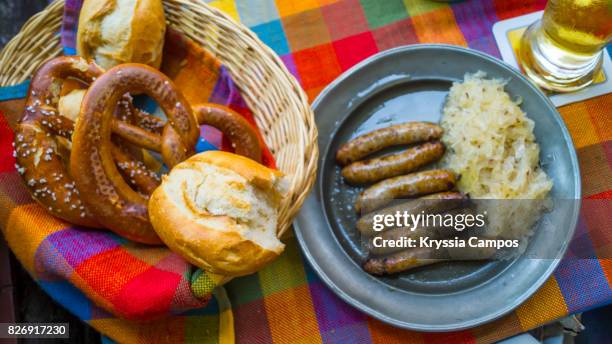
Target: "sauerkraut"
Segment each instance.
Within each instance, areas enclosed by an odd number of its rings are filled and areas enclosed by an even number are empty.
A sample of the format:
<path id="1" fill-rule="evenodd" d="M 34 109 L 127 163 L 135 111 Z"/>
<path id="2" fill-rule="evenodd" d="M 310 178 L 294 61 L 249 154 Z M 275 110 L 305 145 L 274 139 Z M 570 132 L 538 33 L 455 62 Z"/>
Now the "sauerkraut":
<path id="1" fill-rule="evenodd" d="M 505 83 L 501 80 L 485 79 L 485 73 L 467 74 L 462 82 L 457 82 L 451 87 L 440 125 L 446 130 L 443 139 L 448 151 L 442 163 L 460 175 L 458 188 L 475 199 L 508 200 L 514 201 L 483 201 L 479 203 L 488 213 L 488 235 L 512 238 L 521 238 L 527 235 L 549 202 L 541 202 L 546 199 L 553 185 L 552 181 L 539 166 L 539 155 L 540 151 L 533 132 L 534 122 L 520 109 L 518 101 L 513 100 L 504 90 Z"/>

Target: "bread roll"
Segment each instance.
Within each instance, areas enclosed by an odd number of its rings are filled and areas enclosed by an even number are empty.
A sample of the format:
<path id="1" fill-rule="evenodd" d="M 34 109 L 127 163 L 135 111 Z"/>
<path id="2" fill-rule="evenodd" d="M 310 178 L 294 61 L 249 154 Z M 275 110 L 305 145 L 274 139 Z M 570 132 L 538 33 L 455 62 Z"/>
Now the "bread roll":
<path id="1" fill-rule="evenodd" d="M 164 11 L 161 0 L 84 0 L 80 14 L 77 41 L 77 54 L 88 60 L 93 60 L 102 67 L 107 70 L 119 64 L 128 63 L 143 63 L 158 69 L 161 64 L 166 26 Z"/>
<path id="2" fill-rule="evenodd" d="M 76 122 L 79 115 L 82 101 L 87 90 L 80 89 L 76 89 L 71 91 L 67 94 L 61 97 L 60 98 L 58 104 L 58 111 L 60 115 L 70 119 L 75 122 Z"/>
<path id="3" fill-rule="evenodd" d="M 211 151 L 196 155 L 175 166 L 152 195 L 149 202 L 149 216 L 155 230 L 166 245 L 193 264 L 209 272 L 231 276 L 241 276 L 255 272 L 276 258 L 284 250 L 284 245 L 276 237 L 280 201 L 287 192 L 288 185 L 282 173 L 268 168 L 249 159 L 232 153 L 217 151 Z"/>

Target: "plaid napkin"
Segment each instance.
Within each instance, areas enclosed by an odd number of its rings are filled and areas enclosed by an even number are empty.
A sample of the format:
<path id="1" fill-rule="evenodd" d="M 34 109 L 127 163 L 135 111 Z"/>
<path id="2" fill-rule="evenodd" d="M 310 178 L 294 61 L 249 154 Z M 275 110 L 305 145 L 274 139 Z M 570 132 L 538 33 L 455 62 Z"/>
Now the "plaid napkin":
<path id="1" fill-rule="evenodd" d="M 612 224 L 609 219 L 612 212 L 612 143 L 612 94 L 563 107 L 560 111 L 572 135 L 578 152 L 583 180 L 583 206 L 577 233 L 568 254 L 554 274 L 538 292 L 515 311 L 492 323 L 470 330 L 442 334 L 420 333 L 396 329 L 367 316 L 344 303 L 328 290 L 304 261 L 294 240 L 289 238 L 287 250 L 281 258 L 259 273 L 230 281 L 207 306 L 186 311 L 177 308 L 167 309 L 170 317 L 151 322 L 139 322 L 122 320 L 106 312 L 96 299 L 88 296 L 80 269 L 71 267 L 71 258 L 55 253 L 46 256 L 42 266 L 37 260 L 41 252 L 60 252 L 62 245 L 49 241 L 55 233 L 70 230 L 35 206 L 21 186 L 10 160 L 10 131 L 6 125 L 11 116 L 0 117 L 0 225 L 6 233 L 13 233 L 12 242 L 27 242 L 11 246 L 22 262 L 51 296 L 101 332 L 120 342 L 197 342 L 292 343 L 489 343 L 538 326 L 571 313 L 581 312 L 612 302 Z M 449 4 L 420 0 L 217 0 L 209 2 L 251 28 L 278 53 L 312 99 L 330 82 L 345 70 L 374 53 L 400 45 L 419 43 L 448 43 L 471 47 L 499 57 L 491 30 L 492 24 L 499 20 L 543 9 L 545 1 L 470 0 Z M 96 274 L 105 277 L 108 270 L 125 271 L 123 266 L 115 266 L 108 252 L 120 254 L 139 264 L 155 265 L 155 269 L 168 272 L 169 268 L 131 244 L 114 237 L 118 250 L 88 249 L 96 245 L 77 246 L 93 251 L 89 259 L 100 262 Z M 202 302 L 200 298 L 209 288 L 198 289 L 191 283 L 191 294 L 176 287 L 170 305 Z M 78 1 L 67 1 L 67 9 L 73 10 L 65 19 L 64 46 L 73 47 L 75 15 L 78 11 Z M 121 273 L 105 283 L 105 288 L 119 294 L 123 281 Z M 1 91 L 14 97 L 24 96 L 23 85 Z M 145 299 L 139 295 L 130 302 L 160 307 L 152 298 Z M 180 285 L 198 276 L 184 267 Z M 151 285 L 137 279 L 126 283 L 144 290 Z M 0 103 L 0 109 L 19 107 L 19 101 Z M 38 268 L 44 266 L 54 273 L 39 273 Z M 162 289 L 160 280 L 155 278 L 155 288 Z M 67 278 L 44 279 L 59 274 Z M 113 237 L 105 233 L 97 233 L 103 237 Z M 20 225 L 21 231 L 9 230 Z M 177 257 L 165 259 L 180 261 Z"/>

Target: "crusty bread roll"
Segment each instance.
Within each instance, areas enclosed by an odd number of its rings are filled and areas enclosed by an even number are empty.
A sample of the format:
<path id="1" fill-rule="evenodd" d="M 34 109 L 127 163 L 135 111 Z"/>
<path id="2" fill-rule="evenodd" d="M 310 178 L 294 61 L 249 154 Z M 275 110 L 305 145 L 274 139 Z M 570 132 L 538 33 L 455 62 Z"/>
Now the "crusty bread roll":
<path id="1" fill-rule="evenodd" d="M 119 64 L 128 63 L 143 63 L 158 69 L 161 64 L 166 26 L 164 11 L 161 0 L 85 0 L 80 13 L 77 41 L 77 54 L 88 60 L 94 60 L 102 67 L 107 70 Z"/>
<path id="2" fill-rule="evenodd" d="M 68 118 L 76 122 L 79 115 L 80 111 L 81 104 L 87 90 L 81 89 L 76 89 L 71 91 L 67 94 L 61 97 L 60 98 L 58 104 L 58 111 L 60 115 Z"/>
<path id="3" fill-rule="evenodd" d="M 217 151 L 211 151 L 196 155 L 175 166 L 152 195 L 149 202 L 149 215 L 154 228 L 164 243 L 191 263 L 209 272 L 231 276 L 241 276 L 255 272 L 276 258 L 284 250 L 284 245 L 276 238 L 279 203 L 287 191 L 288 185 L 282 173 L 268 168 L 249 159 L 232 153 Z"/>

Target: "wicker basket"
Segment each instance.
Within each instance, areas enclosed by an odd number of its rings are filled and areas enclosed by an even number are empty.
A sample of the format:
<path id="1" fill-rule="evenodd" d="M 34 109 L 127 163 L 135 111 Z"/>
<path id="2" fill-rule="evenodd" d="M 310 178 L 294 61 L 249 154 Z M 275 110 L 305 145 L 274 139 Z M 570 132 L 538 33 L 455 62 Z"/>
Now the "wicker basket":
<path id="1" fill-rule="evenodd" d="M 223 13 L 207 5 L 201 0 L 164 0 L 166 17 L 170 25 L 211 52 L 227 67 L 253 113 L 266 142 L 275 158 L 279 169 L 289 176 L 291 183 L 290 194 L 281 206 L 278 236 L 282 236 L 290 227 L 293 218 L 302 204 L 315 179 L 318 157 L 317 134 L 313 113 L 303 90 L 274 52 L 257 38 L 255 34 Z M 18 35 L 13 38 L 0 53 L 0 86 L 14 85 L 29 79 L 38 66 L 43 62 L 62 53 L 62 49 L 58 33 L 62 20 L 64 0 L 57 0 L 29 20 Z"/>

